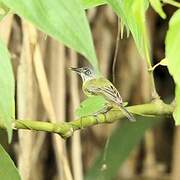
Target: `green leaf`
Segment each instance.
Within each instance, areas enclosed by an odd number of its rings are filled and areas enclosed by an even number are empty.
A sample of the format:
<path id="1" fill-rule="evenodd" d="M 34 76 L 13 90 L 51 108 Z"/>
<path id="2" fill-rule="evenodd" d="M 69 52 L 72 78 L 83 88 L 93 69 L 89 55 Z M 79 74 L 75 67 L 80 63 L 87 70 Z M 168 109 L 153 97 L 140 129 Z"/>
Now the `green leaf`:
<path id="1" fill-rule="evenodd" d="M 19 180 L 21 179 L 17 169 L 14 164 L 14 163 L 10 157 L 7 153 L 0 144 L 0 179 L 3 180 Z"/>
<path id="2" fill-rule="evenodd" d="M 114 179 L 120 167 L 123 163 L 128 157 L 128 156 L 135 146 L 139 143 L 147 129 L 151 128 L 160 121 L 159 119 L 151 118 L 135 118 L 138 120 L 134 123 L 132 123 L 128 121 L 123 121 L 125 122 L 120 123 L 120 125 L 114 132 L 110 138 L 108 147 L 104 150 L 107 152 L 100 152 L 100 154 L 91 168 L 90 168 L 85 177 L 85 180 L 97 179 L 100 180 L 109 180 Z M 103 171 L 102 170 L 102 166 L 105 162 L 107 169 Z M 106 153 L 106 155 L 104 158 L 104 153 Z"/>
<path id="3" fill-rule="evenodd" d="M 144 57 L 146 53 L 145 51 L 149 46 L 149 41 L 147 37 L 146 26 L 145 13 L 148 7 L 148 1 L 146 0 L 135 0 L 137 1 L 131 0 L 106 0 L 108 3 L 119 17 L 120 17 L 122 21 L 129 30 L 130 30 L 135 41 L 135 42 L 140 54 Z"/>
<path id="4" fill-rule="evenodd" d="M 103 0 L 81 0 L 83 7 L 86 9 L 101 5 L 105 4 L 106 2 Z"/>
<path id="5" fill-rule="evenodd" d="M 169 28 L 167 32 L 165 44 L 167 46 L 165 47 L 166 53 L 166 58 L 168 62 L 168 68 L 171 75 L 172 75 L 177 87 L 176 88 L 176 101 L 177 105 L 176 110 L 174 114 L 175 122 L 176 120 L 176 125 L 180 125 L 180 92 L 179 94 L 180 88 L 180 52 L 178 49 L 179 46 L 180 48 L 180 9 L 178 10 L 177 10 L 171 18 L 171 19 L 169 23 Z"/>
<path id="6" fill-rule="evenodd" d="M 14 118 L 15 103 L 14 102 L 14 80 L 13 73 L 10 61 L 10 57 L 7 49 L 1 40 L 0 41 L 0 123 L 1 123 L 6 127 L 8 135 L 8 139 L 10 143 L 11 142 L 12 136 L 12 121 Z"/>
<path id="7" fill-rule="evenodd" d="M 61 42 L 85 56 L 98 72 L 98 65 L 96 55 L 90 30 L 86 15 L 82 5 L 79 0 L 21 0 L 14 0 L 16 1 L 8 0 L 1 0 L 2 2 L 20 16 L 25 18 L 31 22 L 41 30 L 50 35 Z"/>
<path id="8" fill-rule="evenodd" d="M 176 105 L 174 113 L 173 111 L 173 116 L 175 120 L 175 124 L 178 125 L 180 125 L 180 86 L 178 85 L 176 85 L 175 95 L 176 97 Z"/>
<path id="9" fill-rule="evenodd" d="M 180 10 L 177 10 L 172 17 L 169 23 L 169 28 L 167 32 L 166 39 L 165 44 L 166 42 L 166 58 L 168 62 L 168 68 L 174 79 L 176 83 L 180 86 L 180 52 L 178 49 L 179 46 L 180 48 Z"/>
<path id="10" fill-rule="evenodd" d="M 90 97 L 89 97 L 85 100 L 82 102 L 81 103 L 79 107 L 77 108 L 75 114 L 76 112 L 76 115 L 80 117 L 87 116 L 91 115 L 103 109 L 105 106 L 107 102 L 102 96 L 92 96 Z"/>
<path id="11" fill-rule="evenodd" d="M 1 1 L 0 4 L 0 21 L 6 16 L 9 11 L 9 7 L 8 9 Z"/>
<path id="12" fill-rule="evenodd" d="M 162 7 L 160 0 L 149 0 L 150 3 L 154 10 L 164 19 L 166 18 L 166 15 L 163 10 Z"/>

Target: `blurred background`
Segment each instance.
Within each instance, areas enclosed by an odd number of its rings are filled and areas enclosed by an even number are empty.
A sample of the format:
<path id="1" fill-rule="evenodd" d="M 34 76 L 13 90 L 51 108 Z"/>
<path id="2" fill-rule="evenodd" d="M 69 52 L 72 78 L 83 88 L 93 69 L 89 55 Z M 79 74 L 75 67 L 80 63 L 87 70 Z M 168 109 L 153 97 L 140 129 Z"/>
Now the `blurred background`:
<path id="1" fill-rule="evenodd" d="M 69 180 L 73 179 L 77 180 L 88 179 L 161 179 L 180 179 L 180 131 L 179 127 L 175 127 L 172 117 L 163 117 L 160 122 L 152 125 L 136 125 L 137 139 L 136 142 L 132 137 L 128 140 L 129 125 L 118 122 L 111 124 L 95 126 L 74 133 L 72 137 L 65 141 L 57 135 L 39 132 L 24 130 L 14 131 L 13 143 L 8 146 L 4 130 L 1 133 L 0 139 L 15 162 L 18 167 L 23 180 Z M 87 64 L 86 60 L 72 50 L 65 47 L 53 39 L 34 28 L 31 24 L 15 15 L 10 14 L 3 19 L 0 25 L 0 34 L 8 46 L 11 53 L 12 62 L 16 84 L 16 115 L 17 119 L 27 119 L 56 122 L 69 121 L 76 119 L 74 112 L 84 97 L 81 88 L 81 82 L 79 77 L 74 73 L 68 70 L 68 67 L 79 67 Z M 124 101 L 128 101 L 130 105 L 141 104 L 150 102 L 150 92 L 146 62 L 138 53 L 132 37 L 126 38 L 126 32 L 124 32 L 124 39 L 120 40 L 115 71 L 115 84 L 117 88 L 122 96 Z M 112 67 L 116 43 L 118 20 L 116 16 L 108 6 L 101 6 L 88 10 L 87 14 L 91 28 L 101 71 L 104 76 L 112 81 Z M 147 14 L 148 27 L 151 43 L 152 61 L 153 65 L 157 63 L 164 58 L 164 39 L 168 26 L 168 22 L 173 13 L 176 9 L 170 6 L 165 6 L 164 9 L 167 15 L 167 19 L 163 20 L 150 8 Z M 155 81 L 158 93 L 165 102 L 170 103 L 174 97 L 174 83 L 165 66 L 159 66 L 154 70 Z M 110 139 L 109 146 L 105 146 L 108 137 L 116 131 L 120 132 L 123 128 L 127 128 L 127 131 L 121 131 L 121 137 L 113 135 Z M 102 166 L 99 170 L 94 163 L 99 154 L 103 154 L 102 161 Z M 116 170 L 112 170 L 113 175 L 100 175 L 105 171 L 116 166 Z M 107 155 L 107 161 L 111 161 L 106 168 L 106 154 L 108 150 L 114 154 Z M 132 141 L 133 146 L 126 151 L 128 141 Z M 119 158 L 124 157 L 118 165 Z M 114 156 L 114 160 L 108 158 Z M 121 153 L 118 151 L 120 145 Z M 119 142 L 114 145 L 112 142 Z"/>

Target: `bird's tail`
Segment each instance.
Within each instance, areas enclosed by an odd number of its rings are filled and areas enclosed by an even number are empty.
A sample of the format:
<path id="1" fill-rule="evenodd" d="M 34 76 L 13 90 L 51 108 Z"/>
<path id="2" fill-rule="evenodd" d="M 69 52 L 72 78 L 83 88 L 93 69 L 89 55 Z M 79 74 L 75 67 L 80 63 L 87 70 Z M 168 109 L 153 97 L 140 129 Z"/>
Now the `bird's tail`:
<path id="1" fill-rule="evenodd" d="M 121 104 L 120 106 L 119 104 L 120 109 L 125 116 L 130 120 L 128 121 L 132 121 L 132 122 L 136 121 L 135 117 Z"/>

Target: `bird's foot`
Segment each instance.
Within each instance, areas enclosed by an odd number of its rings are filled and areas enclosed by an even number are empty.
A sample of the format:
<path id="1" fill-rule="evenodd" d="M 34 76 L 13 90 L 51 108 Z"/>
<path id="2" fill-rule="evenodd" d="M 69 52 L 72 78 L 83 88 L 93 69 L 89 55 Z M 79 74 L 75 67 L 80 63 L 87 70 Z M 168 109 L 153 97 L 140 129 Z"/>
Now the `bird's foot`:
<path id="1" fill-rule="evenodd" d="M 95 117 L 96 121 L 96 122 L 98 125 L 100 121 L 99 120 L 98 115 L 100 114 L 104 115 L 105 121 L 107 118 L 106 117 L 106 113 L 112 109 L 112 106 L 108 106 L 110 105 L 106 106 L 100 110 L 94 113 L 93 116 Z"/>

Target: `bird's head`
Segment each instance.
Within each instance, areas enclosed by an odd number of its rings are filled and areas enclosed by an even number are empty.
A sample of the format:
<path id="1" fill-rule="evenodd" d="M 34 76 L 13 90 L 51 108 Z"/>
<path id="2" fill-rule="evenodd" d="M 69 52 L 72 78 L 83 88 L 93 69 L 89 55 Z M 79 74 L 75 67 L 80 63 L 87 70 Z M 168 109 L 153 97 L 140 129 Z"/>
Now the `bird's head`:
<path id="1" fill-rule="evenodd" d="M 94 71 L 92 71 L 94 70 L 88 67 L 75 68 L 71 67 L 70 69 L 74 71 L 80 75 L 83 81 L 83 82 L 93 79 L 97 78 L 96 77 L 96 75 Z"/>

